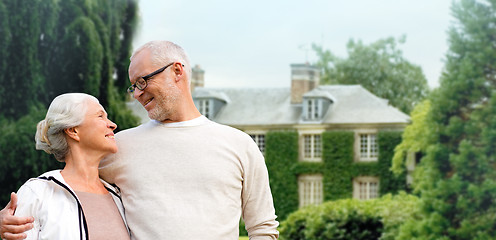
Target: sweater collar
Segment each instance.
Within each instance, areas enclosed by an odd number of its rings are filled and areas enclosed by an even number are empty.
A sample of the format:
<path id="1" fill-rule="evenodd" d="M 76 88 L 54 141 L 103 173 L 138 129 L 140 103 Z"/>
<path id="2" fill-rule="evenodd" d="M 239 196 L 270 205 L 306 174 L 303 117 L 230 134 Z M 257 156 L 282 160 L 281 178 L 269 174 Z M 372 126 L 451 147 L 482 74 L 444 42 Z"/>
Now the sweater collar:
<path id="1" fill-rule="evenodd" d="M 156 124 L 161 125 L 167 127 L 186 127 L 197 126 L 202 125 L 209 121 L 205 116 L 202 115 L 198 117 L 190 120 L 180 122 L 164 123 L 161 122 L 156 120 L 151 120 Z"/>

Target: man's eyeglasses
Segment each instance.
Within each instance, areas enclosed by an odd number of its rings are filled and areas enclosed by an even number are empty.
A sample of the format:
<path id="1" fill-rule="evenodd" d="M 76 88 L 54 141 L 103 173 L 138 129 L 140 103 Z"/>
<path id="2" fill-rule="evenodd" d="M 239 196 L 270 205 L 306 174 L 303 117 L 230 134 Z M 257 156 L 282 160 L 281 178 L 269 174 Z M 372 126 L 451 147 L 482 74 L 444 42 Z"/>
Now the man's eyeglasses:
<path id="1" fill-rule="evenodd" d="M 127 89 L 128 93 L 133 93 L 137 87 L 140 90 L 144 90 L 147 86 L 147 81 L 152 77 L 162 72 L 168 67 L 174 64 L 174 62 L 172 62 L 161 68 L 145 76 L 138 78 L 136 82 L 133 84 Z M 184 68 L 184 63 L 183 66 Z"/>

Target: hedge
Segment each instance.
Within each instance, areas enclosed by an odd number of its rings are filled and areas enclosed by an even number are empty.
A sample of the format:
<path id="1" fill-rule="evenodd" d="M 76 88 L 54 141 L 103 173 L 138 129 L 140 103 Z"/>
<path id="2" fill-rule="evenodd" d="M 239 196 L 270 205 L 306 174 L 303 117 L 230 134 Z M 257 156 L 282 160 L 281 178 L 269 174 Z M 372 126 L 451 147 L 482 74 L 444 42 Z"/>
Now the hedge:
<path id="1" fill-rule="evenodd" d="M 289 215 L 287 219 L 281 223 L 280 232 L 280 240 L 315 240 L 338 239 L 346 239 L 361 240 L 370 239 L 393 240 L 398 234 L 401 224 L 418 213 L 419 198 L 402 192 L 398 195 L 394 196 L 390 194 L 385 195 L 379 199 L 364 201 L 353 199 L 344 199 L 333 201 L 329 201 L 317 206 L 311 206 L 303 208 Z"/>

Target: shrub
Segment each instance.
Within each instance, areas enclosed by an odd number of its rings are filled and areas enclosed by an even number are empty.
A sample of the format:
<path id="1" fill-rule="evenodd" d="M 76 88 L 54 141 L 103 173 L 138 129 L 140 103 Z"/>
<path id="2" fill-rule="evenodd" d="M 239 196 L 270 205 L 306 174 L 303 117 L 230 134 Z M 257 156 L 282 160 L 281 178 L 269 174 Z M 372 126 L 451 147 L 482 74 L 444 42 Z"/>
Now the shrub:
<path id="1" fill-rule="evenodd" d="M 280 240 L 314 240 L 337 239 L 374 239 L 391 240 L 398 234 L 399 228 L 402 223 L 417 213 L 417 209 L 418 201 L 417 197 L 402 192 L 398 195 L 393 196 L 388 194 L 379 199 L 364 201 L 353 199 L 347 199 L 327 202 L 317 206 L 310 206 L 299 210 L 288 216 L 286 220 L 281 223 L 280 232 Z"/>

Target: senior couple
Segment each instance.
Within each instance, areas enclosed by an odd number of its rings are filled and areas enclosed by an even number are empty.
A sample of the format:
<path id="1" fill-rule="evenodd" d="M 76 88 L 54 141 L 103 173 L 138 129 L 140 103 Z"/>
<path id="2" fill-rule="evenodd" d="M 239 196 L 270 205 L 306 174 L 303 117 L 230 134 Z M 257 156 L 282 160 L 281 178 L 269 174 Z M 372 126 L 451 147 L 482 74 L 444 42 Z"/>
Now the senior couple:
<path id="1" fill-rule="evenodd" d="M 28 180 L 0 213 L 0 234 L 3 239 L 136 239 L 140 240 L 157 239 L 213 239 L 238 239 L 239 218 L 243 217 L 250 239 L 276 239 L 278 235 L 276 218 L 264 158 L 251 138 L 241 131 L 210 121 L 198 112 L 191 96 L 189 82 L 191 71 L 189 60 L 181 46 L 167 41 L 152 41 L 137 49 L 130 58 L 129 75 L 131 85 L 128 89 L 147 111 L 151 121 L 132 129 L 122 131 L 114 136 L 115 124 L 107 118 L 107 114 L 96 98 L 86 94 L 76 93 L 63 94 L 55 98 L 50 105 L 45 119 L 38 124 L 36 135 L 36 148 L 54 155 L 57 160 L 65 162 L 63 170 L 54 170 Z"/>

